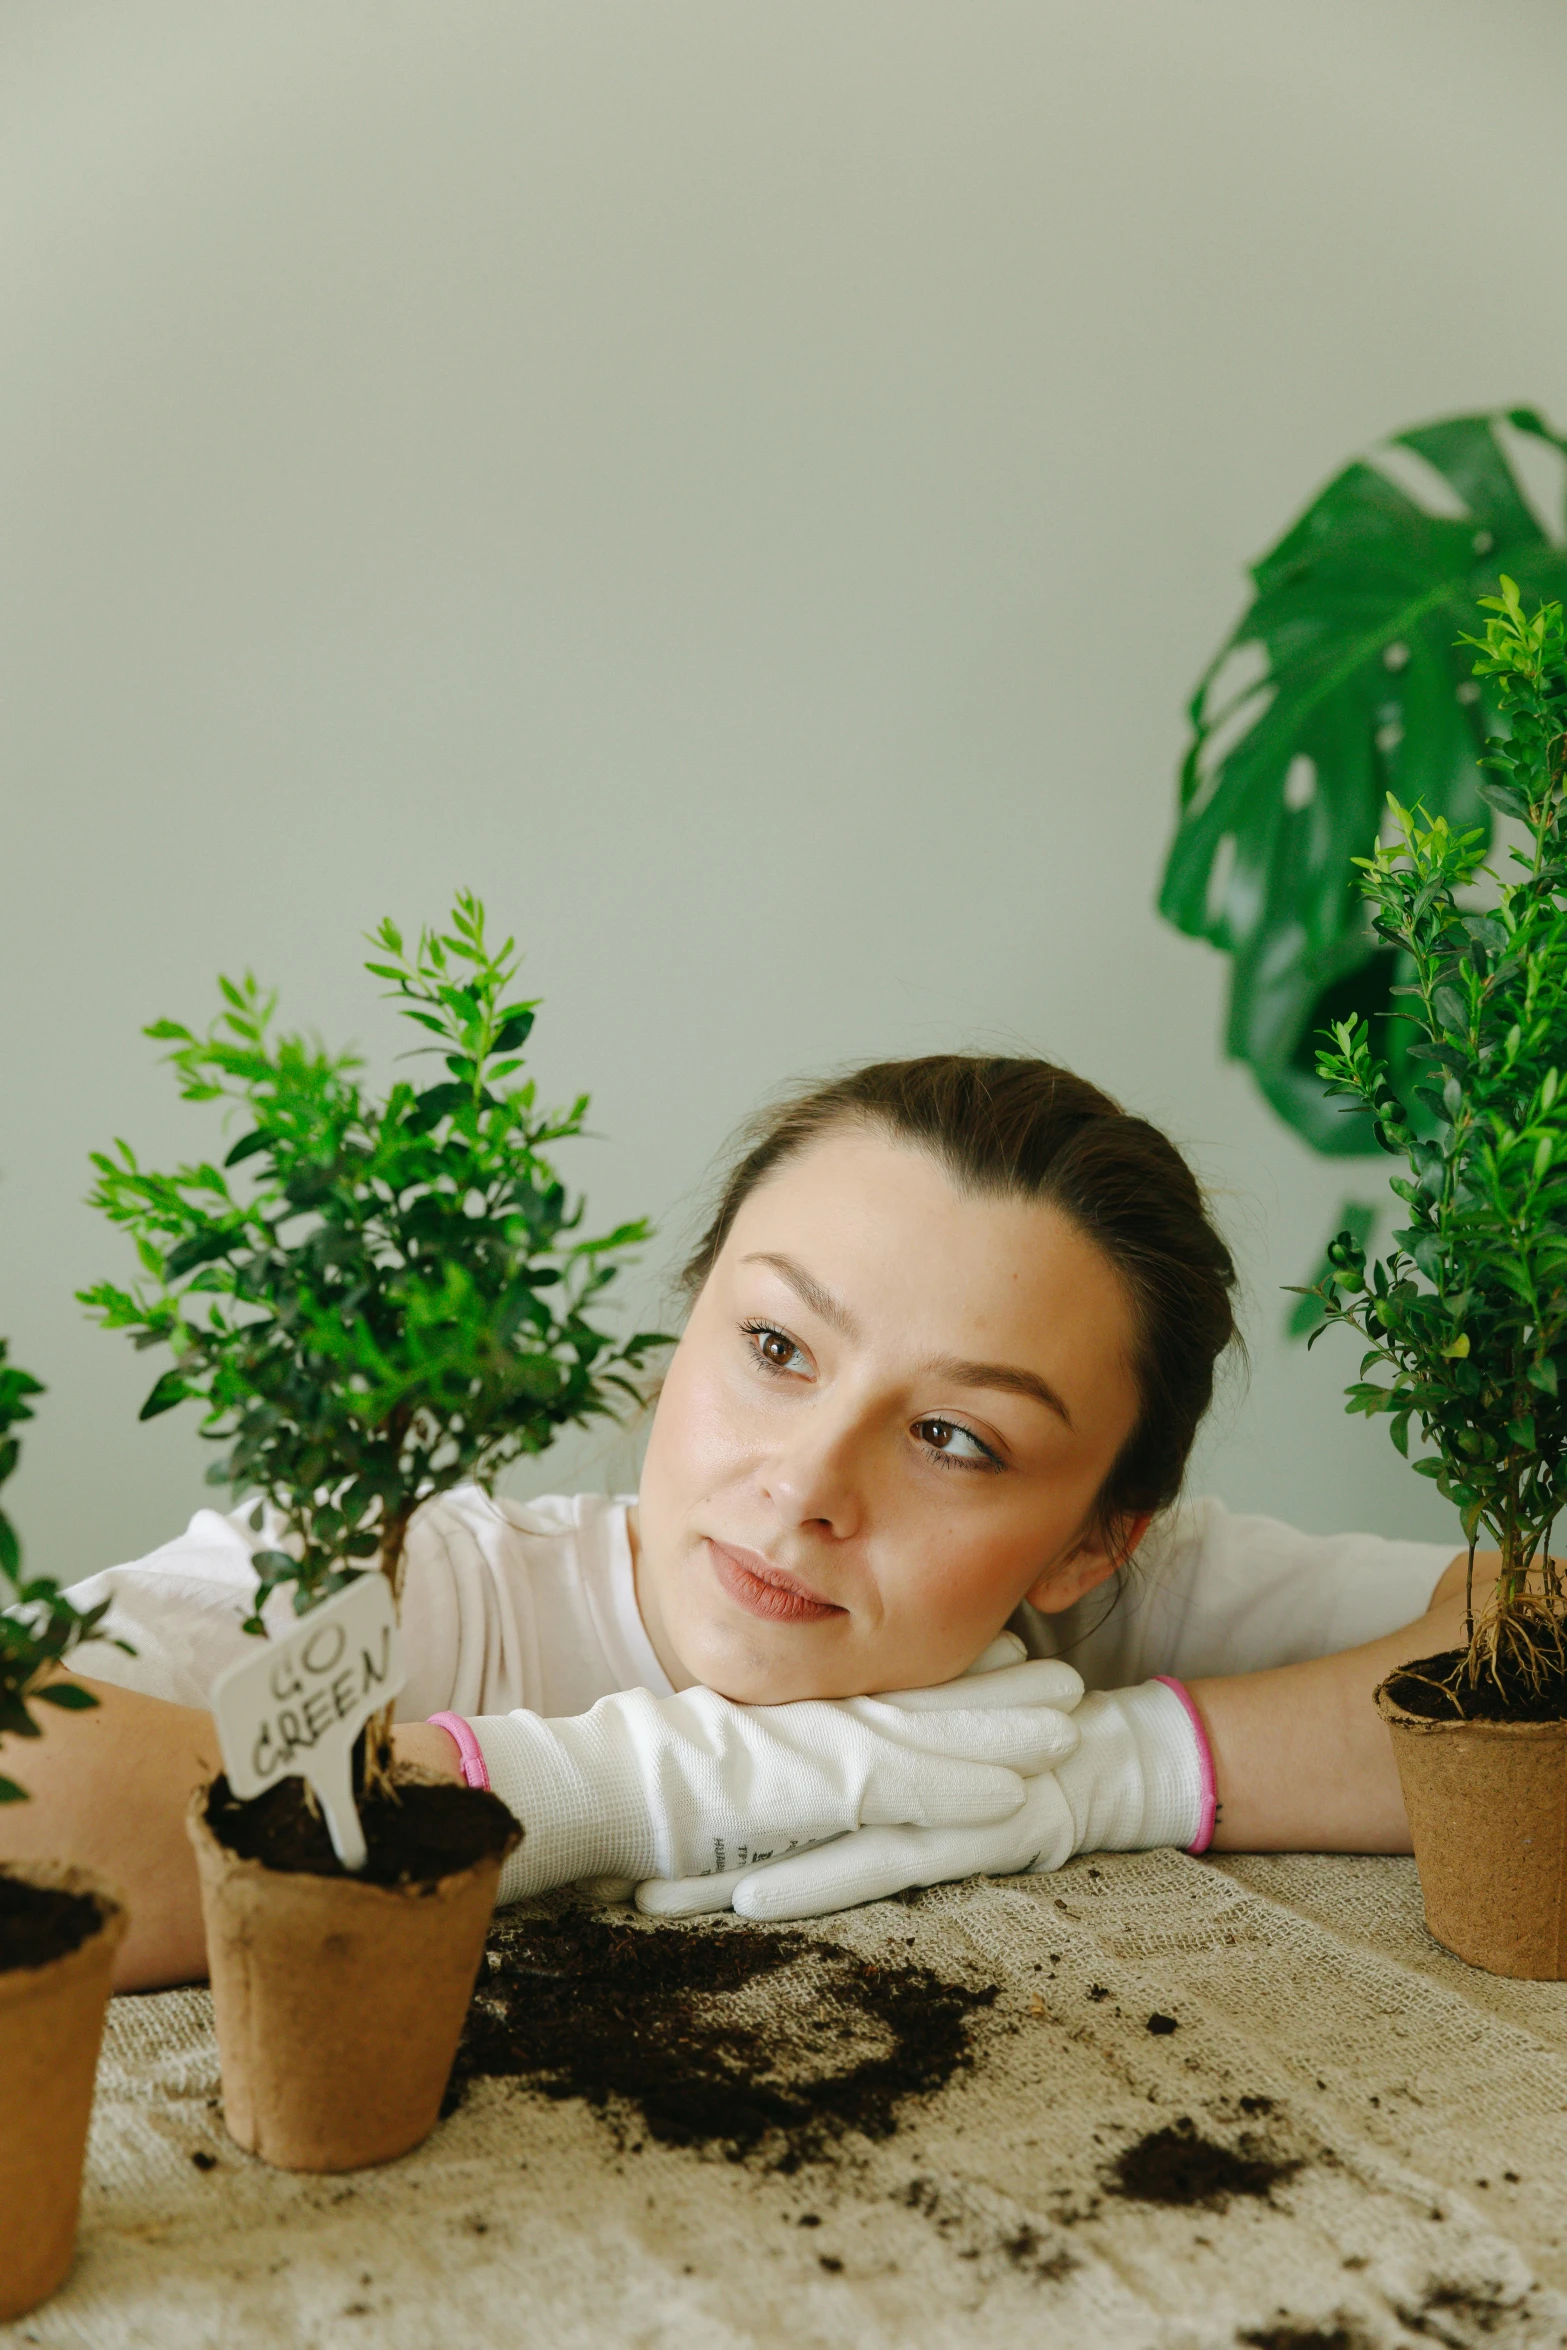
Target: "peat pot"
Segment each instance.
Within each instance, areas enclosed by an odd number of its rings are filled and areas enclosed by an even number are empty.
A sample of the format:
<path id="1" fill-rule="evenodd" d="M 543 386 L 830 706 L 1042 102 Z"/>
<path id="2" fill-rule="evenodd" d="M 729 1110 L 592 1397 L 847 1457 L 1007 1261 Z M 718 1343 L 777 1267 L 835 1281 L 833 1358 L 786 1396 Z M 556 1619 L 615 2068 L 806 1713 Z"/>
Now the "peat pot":
<path id="1" fill-rule="evenodd" d="M 127 1926 L 126 1910 L 101 1881 L 84 1871 L 50 1864 L 14 1863 L 0 1869 L 0 2323 L 32 2309 L 59 2286 L 71 2266 L 96 2068 L 114 1957 Z M 67 1898 L 49 1905 L 56 1915 L 17 1915 L 16 1886 Z M 36 1937 L 37 1963 L 6 1964 L 8 1954 L 28 1947 L 11 1939 L 18 1931 Z M 71 1943 L 51 1955 L 49 1942 Z"/>
<path id="2" fill-rule="evenodd" d="M 1467 1963 L 1499 1975 L 1532 1980 L 1567 1980 L 1567 1721 L 1531 1722 L 1437 1720 L 1407 1712 L 1388 1693 L 1400 1676 L 1396 1673 L 1375 1692 L 1378 1710 L 1389 1726 L 1410 1824 L 1429 1930 L 1437 1941 Z"/>
<path id="3" fill-rule="evenodd" d="M 283 2170 L 337 2172 L 385 2162 L 416 2147 L 435 2125 L 482 1954 L 505 1852 L 517 1842 L 515 1823 L 501 1848 L 432 1881 L 387 1886 L 350 1876 L 283 1871 L 235 1854 L 214 1834 L 208 1815 L 211 1788 L 200 1788 L 192 1799 L 186 1822 L 198 1862 L 227 2130 L 240 2146 Z"/>

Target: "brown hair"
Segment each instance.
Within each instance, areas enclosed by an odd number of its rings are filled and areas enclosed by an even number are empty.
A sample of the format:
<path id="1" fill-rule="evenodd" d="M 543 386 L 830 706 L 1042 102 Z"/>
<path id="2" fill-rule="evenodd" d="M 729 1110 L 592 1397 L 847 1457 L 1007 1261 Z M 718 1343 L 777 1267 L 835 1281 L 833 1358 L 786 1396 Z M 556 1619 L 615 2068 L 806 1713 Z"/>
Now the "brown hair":
<path id="1" fill-rule="evenodd" d="M 1237 1337 L 1231 1298 L 1236 1272 L 1191 1170 L 1167 1137 L 1079 1076 L 1039 1059 L 946 1054 L 869 1065 L 791 1099 L 755 1120 L 706 1231 L 682 1274 L 687 1296 L 694 1296 L 708 1277 L 744 1199 L 775 1170 L 836 1124 L 857 1122 L 929 1151 L 961 1188 L 1038 1200 L 1056 1208 L 1097 1244 L 1124 1284 L 1133 1307 L 1140 1412 L 1096 1502 L 1096 1522 L 1109 1534 L 1122 1519 L 1163 1508 L 1177 1498 L 1196 1431 L 1211 1400 L 1218 1358 Z"/>

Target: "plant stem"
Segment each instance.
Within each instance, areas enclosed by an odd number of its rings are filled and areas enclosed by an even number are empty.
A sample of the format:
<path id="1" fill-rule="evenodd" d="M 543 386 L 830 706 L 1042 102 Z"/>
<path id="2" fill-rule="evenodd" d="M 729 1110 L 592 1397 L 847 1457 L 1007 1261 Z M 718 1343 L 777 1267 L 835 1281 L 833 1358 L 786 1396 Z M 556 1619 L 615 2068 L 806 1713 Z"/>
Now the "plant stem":
<path id="1" fill-rule="evenodd" d="M 391 1737 L 395 1709 L 394 1698 L 372 1716 L 368 1724 L 364 1752 L 364 1794 L 382 1796 L 390 1792 L 392 1757 Z M 388 1519 L 379 1554 L 379 1567 L 391 1587 L 395 1611 L 399 1616 L 409 1514 Z"/>

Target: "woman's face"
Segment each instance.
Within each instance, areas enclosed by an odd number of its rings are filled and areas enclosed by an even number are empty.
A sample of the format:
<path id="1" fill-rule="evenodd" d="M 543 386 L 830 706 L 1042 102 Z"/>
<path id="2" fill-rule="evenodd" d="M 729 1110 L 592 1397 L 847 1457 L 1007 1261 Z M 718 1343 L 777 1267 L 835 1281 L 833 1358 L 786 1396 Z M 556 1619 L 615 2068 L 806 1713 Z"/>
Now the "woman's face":
<path id="1" fill-rule="evenodd" d="M 930 1155 L 847 1124 L 785 1163 L 745 1200 L 681 1338 L 658 1403 L 639 1497 L 637 1574 L 640 1605 L 656 1650 L 677 1687 L 700 1681 L 739 1702 L 766 1703 L 931 1685 L 966 1671 L 1023 1598 L 1060 1609 L 1105 1577 L 1116 1562 L 1089 1527 L 1095 1499 L 1136 1418 L 1130 1303 L 1098 1248 L 1049 1206 L 961 1193 Z M 1141 1536 L 1137 1525 L 1118 1529 L 1120 1551 Z"/>

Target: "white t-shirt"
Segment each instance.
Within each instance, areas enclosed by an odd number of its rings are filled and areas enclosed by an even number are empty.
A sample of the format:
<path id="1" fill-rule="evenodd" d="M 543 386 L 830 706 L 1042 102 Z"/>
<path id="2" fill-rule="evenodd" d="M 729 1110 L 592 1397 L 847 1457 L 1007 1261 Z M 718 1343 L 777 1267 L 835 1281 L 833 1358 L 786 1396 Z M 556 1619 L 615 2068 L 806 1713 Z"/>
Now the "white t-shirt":
<path id="1" fill-rule="evenodd" d="M 638 1612 L 627 1518 L 632 1498 L 583 1495 L 511 1503 L 468 1485 L 436 1498 L 416 1512 L 409 1531 L 402 1616 L 409 1678 L 396 1704 L 397 1719 L 416 1720 L 445 1709 L 470 1718 L 522 1709 L 551 1718 L 585 1713 L 599 1698 L 631 1687 L 671 1694 Z M 1330 1653 L 1368 1641 L 1422 1615 L 1453 1549 L 1363 1535 L 1315 1537 L 1206 1499 L 1179 1506 L 1156 1523 L 1123 1578 L 1057 1616 L 1023 1608 L 1013 1622 L 1033 1654 L 1067 1656 L 1092 1690 L 1121 1687 L 1163 1672 L 1179 1678 L 1241 1673 Z M 134 1645 L 134 1658 L 98 1640 L 76 1652 L 82 1673 L 201 1708 L 218 1672 L 254 1650 L 240 1626 L 254 1590 L 250 1553 L 277 1540 L 275 1524 L 252 1530 L 248 1505 L 230 1515 L 199 1510 L 184 1534 L 143 1559 L 90 1576 L 69 1593 L 79 1608 L 112 1602 L 105 1629 Z M 266 1620 L 279 1633 L 293 1624 L 287 1593 L 273 1594 Z"/>
<path id="2" fill-rule="evenodd" d="M 1314 1537 L 1265 1516 L 1233 1513 L 1212 1497 L 1181 1504 L 1157 1519 L 1124 1574 L 1060 1614 L 1044 1615 L 1024 1605 L 1012 1621 L 1032 1655 L 1066 1657 L 1092 1690 L 1123 1687 L 1162 1673 L 1182 1680 L 1244 1673 L 1332 1654 L 1374 1640 L 1423 1614 L 1456 1546 L 1391 1540 L 1364 1533 Z"/>

